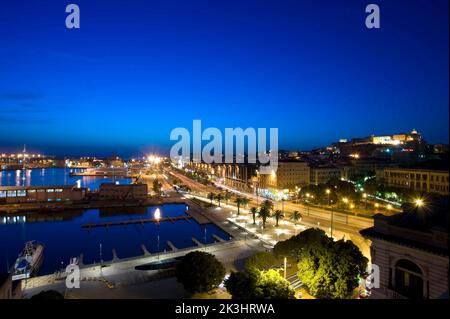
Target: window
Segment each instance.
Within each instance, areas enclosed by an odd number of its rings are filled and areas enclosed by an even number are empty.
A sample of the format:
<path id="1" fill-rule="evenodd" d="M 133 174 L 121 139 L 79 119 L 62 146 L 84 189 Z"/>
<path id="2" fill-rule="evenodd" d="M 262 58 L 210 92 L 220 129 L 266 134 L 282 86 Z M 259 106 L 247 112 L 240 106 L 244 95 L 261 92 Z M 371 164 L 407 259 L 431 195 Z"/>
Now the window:
<path id="1" fill-rule="evenodd" d="M 28 193 L 36 193 L 36 190 L 34 189 L 30 189 L 32 190 L 28 190 Z"/>
<path id="2" fill-rule="evenodd" d="M 0 198 L 5 198 L 7 196 L 7 192 L 5 191 L 0 191 Z"/>
<path id="3" fill-rule="evenodd" d="M 406 259 L 402 259 L 397 262 L 395 266 L 395 281 L 394 290 L 402 295 L 411 299 L 424 299 L 423 288 L 423 284 L 422 273 L 419 267 L 414 263 Z"/>
<path id="4" fill-rule="evenodd" d="M 26 190 L 17 190 L 17 197 L 25 197 L 27 194 Z"/>
<path id="5" fill-rule="evenodd" d="M 7 191 L 7 197 L 16 197 L 16 191 L 14 190 L 9 190 L 11 191 Z"/>
<path id="6" fill-rule="evenodd" d="M 47 193 L 51 193 L 55 191 L 54 189 L 47 189 Z"/>
<path id="7" fill-rule="evenodd" d="M 55 192 L 63 192 L 63 189 L 55 189 Z"/>

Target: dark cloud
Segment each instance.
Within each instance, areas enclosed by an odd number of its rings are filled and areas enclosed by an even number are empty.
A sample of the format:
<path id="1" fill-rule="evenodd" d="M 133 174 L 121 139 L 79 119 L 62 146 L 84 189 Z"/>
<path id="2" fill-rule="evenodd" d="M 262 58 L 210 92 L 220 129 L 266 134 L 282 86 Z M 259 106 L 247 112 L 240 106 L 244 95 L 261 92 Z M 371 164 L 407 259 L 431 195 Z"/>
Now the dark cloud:
<path id="1" fill-rule="evenodd" d="M 0 92 L 0 100 L 9 101 L 33 100 L 41 99 L 45 95 L 39 92 L 23 91 L 12 91 L 8 92 Z"/>
<path id="2" fill-rule="evenodd" d="M 52 123 L 54 120 L 50 118 L 46 117 L 41 117 L 38 115 L 27 115 L 15 113 L 3 113 L 3 111 L 1 115 L 0 113 L 0 124 L 3 125 L 8 125 L 8 124 L 12 125 L 23 124 L 21 125 L 28 124 L 34 124 L 39 123 L 44 124 Z"/>
<path id="3" fill-rule="evenodd" d="M 26 113 L 30 114 L 31 113 L 43 112 L 47 111 L 38 105 L 38 104 L 26 102 L 20 102 L 18 103 L 12 103 L 13 105 L 8 106 L 4 107 L 0 107 L 0 112 L 3 114 L 21 114 Z"/>

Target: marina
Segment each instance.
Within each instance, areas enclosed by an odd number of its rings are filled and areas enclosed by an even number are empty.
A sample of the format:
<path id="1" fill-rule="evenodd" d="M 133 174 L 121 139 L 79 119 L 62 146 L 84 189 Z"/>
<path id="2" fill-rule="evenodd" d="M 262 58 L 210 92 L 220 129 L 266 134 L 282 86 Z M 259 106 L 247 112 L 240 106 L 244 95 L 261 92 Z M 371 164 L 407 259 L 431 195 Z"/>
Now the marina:
<path id="1" fill-rule="evenodd" d="M 89 207 L 84 204 L 77 209 L 53 211 L 11 213 L 0 216 L 0 271 L 10 270 L 14 262 L 26 242 L 34 240 L 45 245 L 42 264 L 37 275 L 52 274 L 66 267 L 71 258 L 78 258 L 83 264 L 92 264 L 108 260 L 120 260 L 184 249 L 217 243 L 219 238 L 227 242 L 231 236 L 205 218 L 194 204 L 188 206 L 182 201 L 173 199 L 173 204 L 149 200 L 144 206 L 120 205 L 113 207 Z M 25 176 L 25 185 L 67 185 L 81 178 L 80 182 L 85 188 L 96 189 L 103 182 L 113 182 L 112 179 L 101 177 L 84 177 L 70 178 L 68 169 L 34 169 L 26 173 L 1 172 L 0 179 L 2 186 L 15 186 L 24 182 L 20 177 Z M 117 179 L 121 183 L 129 183 L 131 180 Z M 159 221 L 154 217 L 157 210 L 159 211 Z"/>

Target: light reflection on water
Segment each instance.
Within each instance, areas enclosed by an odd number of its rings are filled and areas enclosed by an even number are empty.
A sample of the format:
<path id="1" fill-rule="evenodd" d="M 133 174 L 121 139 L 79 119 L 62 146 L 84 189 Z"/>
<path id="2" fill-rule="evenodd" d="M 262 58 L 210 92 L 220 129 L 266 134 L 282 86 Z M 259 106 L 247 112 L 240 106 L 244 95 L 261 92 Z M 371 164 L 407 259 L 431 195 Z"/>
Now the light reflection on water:
<path id="1" fill-rule="evenodd" d="M 104 228 L 82 228 L 82 224 L 135 219 L 154 218 L 155 209 L 159 209 L 161 217 L 176 216 L 185 214 L 187 207 L 182 204 L 168 204 L 160 206 L 128 208 L 92 209 L 82 211 L 68 211 L 60 213 L 40 214 L 21 214 L 14 216 L 0 216 L 0 272 L 6 271 L 7 265 L 11 266 L 27 240 L 37 240 L 45 245 L 44 260 L 40 274 L 47 274 L 61 268 L 61 263 L 66 264 L 71 257 L 79 257 L 83 252 L 85 263 L 92 263 L 100 260 L 100 253 L 103 260 L 112 260 L 112 250 L 115 249 L 119 258 L 124 258 L 138 256 L 144 254 L 141 247 L 142 243 L 150 253 L 158 252 L 157 238 L 160 240 L 159 251 L 163 251 L 169 249 L 166 242 L 170 240 L 177 248 L 186 248 L 194 245 L 192 237 L 203 243 L 210 243 L 214 242 L 213 234 L 228 241 L 229 235 L 213 224 L 200 225 L 192 219 L 188 221 L 166 222 L 161 222 L 159 227 L 152 223 L 115 226 Z M 81 186 L 96 190 L 101 183 L 116 181 L 123 183 L 129 183 L 129 179 L 114 178 L 69 176 L 69 169 L 55 169 L 36 169 L 25 172 L 7 171 L 0 172 L 0 181 L 2 186 L 9 185 L 23 185 L 21 178 L 25 176 L 26 185 L 34 186 L 41 185 L 75 185 L 76 181 L 82 179 Z"/>

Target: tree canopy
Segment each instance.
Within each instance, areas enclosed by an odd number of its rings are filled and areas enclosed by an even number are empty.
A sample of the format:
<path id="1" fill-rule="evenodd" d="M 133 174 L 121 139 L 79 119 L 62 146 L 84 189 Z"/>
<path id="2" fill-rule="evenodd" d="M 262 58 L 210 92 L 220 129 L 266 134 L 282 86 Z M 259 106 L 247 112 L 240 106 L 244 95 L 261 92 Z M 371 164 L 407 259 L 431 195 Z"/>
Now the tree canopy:
<path id="1" fill-rule="evenodd" d="M 155 193 L 159 193 L 161 192 L 162 184 L 156 177 L 153 181 L 153 189 Z"/>
<path id="2" fill-rule="evenodd" d="M 301 281 L 308 289 L 310 294 L 318 298 L 328 298 L 332 299 L 339 298 L 349 298 L 358 284 L 360 276 L 366 276 L 367 258 L 363 256 L 359 249 L 350 241 L 340 240 L 336 242 L 332 241 L 322 241 L 317 245 L 306 245 L 301 251 L 299 256 L 298 271 L 298 276 Z"/>
<path id="3" fill-rule="evenodd" d="M 53 290 L 44 290 L 46 291 L 42 291 L 37 294 L 32 296 L 30 299 L 43 300 L 49 300 L 64 299 L 64 297 L 60 292 Z"/>
<path id="4" fill-rule="evenodd" d="M 310 228 L 284 241 L 280 241 L 275 245 L 273 250 L 275 255 L 278 257 L 287 257 L 298 258 L 299 255 L 302 248 L 306 246 L 313 246 L 320 245 L 323 241 L 327 242 L 332 240 L 328 238 L 323 230 L 316 228 Z"/>
<path id="5" fill-rule="evenodd" d="M 216 259 L 214 255 L 205 252 L 197 251 L 186 254 L 176 267 L 176 275 L 177 279 L 184 287 L 188 291 L 193 293 L 196 292 L 207 292 L 212 290 L 218 286 L 222 281 L 225 275 L 225 267 Z"/>
<path id="6" fill-rule="evenodd" d="M 280 275 L 278 271 L 272 269 L 267 271 L 261 271 L 252 267 L 251 268 L 247 268 L 243 271 L 231 274 L 225 284 L 228 291 L 231 294 L 233 299 L 293 299 L 295 295 L 294 291 L 290 286 L 288 281 Z"/>
<path id="7" fill-rule="evenodd" d="M 360 277 L 365 276 L 368 259 L 364 257 L 356 245 L 349 241 L 340 240 L 335 242 L 322 230 L 310 228 L 297 235 L 291 237 L 290 239 L 277 243 L 274 248 L 274 253 L 278 258 L 285 257 L 295 258 L 298 262 L 298 276 L 300 280 L 308 289 L 310 294 L 319 298 L 347 298 L 351 296 L 354 290 L 358 285 Z"/>
<path id="8" fill-rule="evenodd" d="M 277 264 L 278 260 L 272 253 L 268 252 L 257 252 L 246 260 L 245 265 L 246 268 L 255 268 L 259 270 L 264 270 L 269 268 Z"/>

